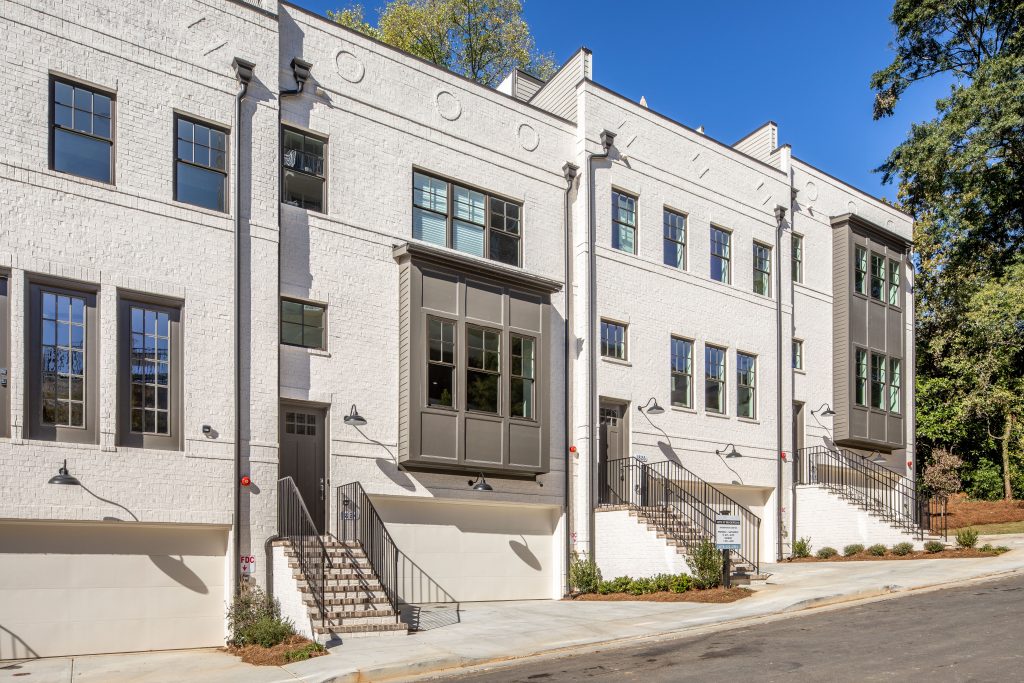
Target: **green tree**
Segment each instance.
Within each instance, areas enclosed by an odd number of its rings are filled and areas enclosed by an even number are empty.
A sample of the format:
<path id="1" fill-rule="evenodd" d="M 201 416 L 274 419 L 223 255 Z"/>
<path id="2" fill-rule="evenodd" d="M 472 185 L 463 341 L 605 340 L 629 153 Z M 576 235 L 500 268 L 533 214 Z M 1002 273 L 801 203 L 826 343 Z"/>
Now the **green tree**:
<path id="1" fill-rule="evenodd" d="M 551 55 L 538 53 L 529 27 L 523 18 L 521 0 L 391 0 L 381 11 L 377 27 L 366 22 L 363 7 L 357 4 L 326 13 L 330 19 L 488 86 L 496 86 L 516 67 L 546 80 L 557 70 Z"/>

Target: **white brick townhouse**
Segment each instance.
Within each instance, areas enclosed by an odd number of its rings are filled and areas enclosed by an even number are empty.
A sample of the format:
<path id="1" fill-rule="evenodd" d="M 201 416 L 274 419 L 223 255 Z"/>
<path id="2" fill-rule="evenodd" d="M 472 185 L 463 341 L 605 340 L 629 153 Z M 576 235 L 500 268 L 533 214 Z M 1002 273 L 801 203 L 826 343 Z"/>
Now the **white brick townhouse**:
<path id="1" fill-rule="evenodd" d="M 13 0 L 0 6 L 5 36 L 0 180 L 0 659 L 222 644 L 226 603 L 241 582 L 272 591 L 302 631 L 326 639 L 375 632 L 399 634 L 462 601 L 559 598 L 571 552 L 595 558 L 606 575 L 683 570 L 685 550 L 713 530 L 714 515 L 726 508 L 743 519 L 742 562 L 751 569 L 785 555 L 795 534 L 834 544 L 869 536 L 883 541 L 915 533 L 910 218 L 792 156 L 770 123 L 730 147 L 595 83 L 591 52 L 581 49 L 546 84 L 516 71 L 497 89 L 485 88 L 286 3 L 188 0 L 174 4 L 98 2 L 76 7 L 73 23 L 58 0 Z"/>

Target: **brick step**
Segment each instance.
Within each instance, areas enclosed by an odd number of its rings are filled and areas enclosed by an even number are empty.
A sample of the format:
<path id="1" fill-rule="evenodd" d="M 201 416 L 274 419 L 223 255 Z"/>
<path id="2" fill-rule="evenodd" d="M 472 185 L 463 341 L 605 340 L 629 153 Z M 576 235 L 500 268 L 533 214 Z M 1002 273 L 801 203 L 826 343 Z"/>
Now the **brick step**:
<path id="1" fill-rule="evenodd" d="M 364 609 L 351 609 L 351 605 L 341 606 L 335 609 L 328 607 L 324 614 L 325 618 L 329 620 L 337 620 L 371 618 L 389 618 L 393 620 L 397 618 L 398 614 L 395 610 L 391 609 L 389 605 L 381 609 L 377 609 L 372 606 Z M 319 609 L 312 605 L 307 605 L 308 613 L 311 618 L 315 620 L 320 620 L 320 613 Z"/>
<path id="2" fill-rule="evenodd" d="M 373 571 L 368 560 L 356 558 L 331 558 L 331 565 L 327 568 L 331 570 L 352 571 Z M 302 569 L 299 561 L 289 561 L 287 566 L 291 569 L 296 570 Z"/>
<path id="3" fill-rule="evenodd" d="M 343 587 L 357 587 L 372 590 L 383 590 L 376 576 L 370 574 L 368 575 L 355 575 L 351 578 L 328 577 L 324 583 L 325 588 Z M 292 576 L 301 585 L 308 585 L 305 576 L 300 573 Z"/>
<path id="4" fill-rule="evenodd" d="M 392 624 L 398 623 L 399 619 L 395 616 L 383 616 L 372 614 L 354 617 L 341 617 L 337 618 L 328 616 L 325 625 L 328 626 L 372 626 Z M 315 617 L 314 620 L 319 622 L 319 617 Z"/>
<path id="5" fill-rule="evenodd" d="M 400 622 L 398 623 L 367 625 L 335 626 L 314 626 L 313 630 L 315 634 L 324 634 L 341 635 L 349 637 L 358 637 L 364 635 L 368 636 L 377 635 L 407 635 L 408 631 L 408 625 Z"/>
<path id="6" fill-rule="evenodd" d="M 328 546 L 324 549 L 329 557 L 334 558 L 349 558 L 359 560 L 366 560 L 366 554 L 361 548 L 333 547 Z M 296 559 L 298 555 L 297 550 L 287 545 L 284 550 L 286 556 L 290 559 Z"/>
<path id="7" fill-rule="evenodd" d="M 371 594 L 378 596 L 386 597 L 383 587 L 378 584 L 369 584 L 365 585 L 346 585 L 342 586 L 338 585 L 328 585 L 324 587 L 325 594 Z M 303 593 L 309 593 L 313 592 L 311 588 L 303 582 L 297 588 Z"/>
<path id="8" fill-rule="evenodd" d="M 336 606 L 343 606 L 349 610 L 357 610 L 364 609 L 368 610 L 377 609 L 377 605 L 390 605 L 388 598 L 385 594 L 369 596 L 366 596 L 327 592 L 324 597 L 325 607 L 330 608 Z M 312 596 L 303 598 L 303 603 L 309 608 L 314 608 L 316 604 Z"/>

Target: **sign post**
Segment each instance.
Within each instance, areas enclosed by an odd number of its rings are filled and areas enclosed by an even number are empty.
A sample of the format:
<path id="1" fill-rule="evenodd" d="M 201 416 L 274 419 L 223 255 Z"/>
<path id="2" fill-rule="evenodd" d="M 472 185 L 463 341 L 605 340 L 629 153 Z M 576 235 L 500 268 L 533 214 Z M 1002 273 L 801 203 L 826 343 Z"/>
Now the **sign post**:
<path id="1" fill-rule="evenodd" d="M 741 550 L 740 535 L 741 528 L 739 516 L 728 514 L 728 509 L 716 516 L 715 534 L 716 548 L 723 551 L 723 586 L 729 588 L 731 584 L 730 550 Z"/>

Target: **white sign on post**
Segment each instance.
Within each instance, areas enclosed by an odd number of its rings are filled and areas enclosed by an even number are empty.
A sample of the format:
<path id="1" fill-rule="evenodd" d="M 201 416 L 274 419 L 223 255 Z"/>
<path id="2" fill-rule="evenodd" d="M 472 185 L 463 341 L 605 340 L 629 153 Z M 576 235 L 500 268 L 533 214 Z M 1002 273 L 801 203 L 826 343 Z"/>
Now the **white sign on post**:
<path id="1" fill-rule="evenodd" d="M 741 550 L 741 531 L 740 518 L 736 515 L 716 515 L 715 537 L 717 550 Z"/>

